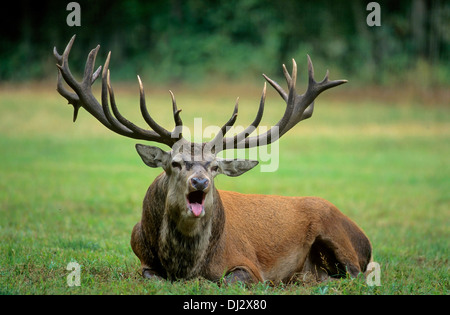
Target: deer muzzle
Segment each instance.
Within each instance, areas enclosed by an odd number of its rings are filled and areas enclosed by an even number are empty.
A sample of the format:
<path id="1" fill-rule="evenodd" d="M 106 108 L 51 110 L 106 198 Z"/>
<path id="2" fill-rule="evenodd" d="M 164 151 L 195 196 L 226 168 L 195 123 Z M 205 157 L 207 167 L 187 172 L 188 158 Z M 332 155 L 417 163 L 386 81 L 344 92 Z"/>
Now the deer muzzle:
<path id="1" fill-rule="evenodd" d="M 210 183 L 209 179 L 205 177 L 192 177 L 189 181 L 189 192 L 187 196 L 187 204 L 189 209 L 195 217 L 201 217 L 204 213 L 204 204 L 206 195 L 209 191 Z"/>

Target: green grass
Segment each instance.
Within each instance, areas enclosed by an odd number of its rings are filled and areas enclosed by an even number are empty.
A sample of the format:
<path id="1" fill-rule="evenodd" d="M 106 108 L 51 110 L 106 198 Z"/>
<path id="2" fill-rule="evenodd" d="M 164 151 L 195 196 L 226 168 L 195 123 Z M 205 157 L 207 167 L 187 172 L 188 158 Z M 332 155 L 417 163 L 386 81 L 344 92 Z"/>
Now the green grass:
<path id="1" fill-rule="evenodd" d="M 345 279 L 323 283 L 263 284 L 247 287 L 238 284 L 226 287 L 201 279 L 173 282 L 143 280 L 139 274 L 140 265 L 129 245 L 131 229 L 140 219 L 142 199 L 148 186 L 160 171 L 146 167 L 134 150 L 135 141 L 112 134 L 82 110 L 76 124 L 72 124 L 72 110 L 54 90 L 52 82 L 49 87 L 12 87 L 0 89 L 0 294 L 449 294 L 450 185 L 450 112 L 448 106 L 448 95 L 432 104 L 409 98 L 405 101 L 360 97 L 353 101 L 351 92 L 341 93 L 336 100 L 331 91 L 319 97 L 313 118 L 301 124 L 280 140 L 280 167 L 275 173 L 263 173 L 256 169 L 238 178 L 217 177 L 216 184 L 219 188 L 243 192 L 286 195 L 314 195 L 330 200 L 362 227 L 371 240 L 374 250 L 374 260 L 381 265 L 381 287 L 371 287 L 362 279 Z M 195 89 L 180 88 L 175 90 L 185 125 L 193 126 L 193 117 L 204 116 L 203 124 L 220 125 L 230 116 L 235 96 L 241 95 L 239 124 L 251 123 L 257 107 L 260 93 L 259 89 Z M 169 93 L 156 90 L 147 93 L 148 103 L 157 120 L 171 128 Z M 130 89 L 115 89 L 120 108 L 132 120 L 143 123 L 137 110 L 137 87 Z M 263 124 L 275 124 L 283 110 L 277 94 L 270 92 Z M 66 266 L 71 260 L 81 264 L 81 287 L 68 287 Z"/>

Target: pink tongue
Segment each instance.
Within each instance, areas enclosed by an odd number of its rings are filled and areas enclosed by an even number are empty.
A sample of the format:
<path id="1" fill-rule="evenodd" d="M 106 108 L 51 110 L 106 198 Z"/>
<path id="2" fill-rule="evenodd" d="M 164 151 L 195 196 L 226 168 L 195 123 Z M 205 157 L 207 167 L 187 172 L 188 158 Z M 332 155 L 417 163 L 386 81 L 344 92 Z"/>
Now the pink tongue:
<path id="1" fill-rule="evenodd" d="M 202 204 L 196 203 L 192 203 L 191 204 L 190 203 L 191 209 L 194 214 L 194 215 L 198 217 L 201 213 L 203 209 L 203 208 Z"/>

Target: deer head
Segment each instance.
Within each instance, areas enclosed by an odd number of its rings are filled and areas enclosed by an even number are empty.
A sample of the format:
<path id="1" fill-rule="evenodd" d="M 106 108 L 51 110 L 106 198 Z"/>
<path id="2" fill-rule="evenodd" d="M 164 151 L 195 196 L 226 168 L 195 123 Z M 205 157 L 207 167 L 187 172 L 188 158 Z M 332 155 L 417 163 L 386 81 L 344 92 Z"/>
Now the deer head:
<path id="1" fill-rule="evenodd" d="M 230 118 L 211 141 L 203 143 L 193 143 L 183 138 L 182 133 L 183 124 L 180 115 L 181 110 L 177 106 L 174 94 L 170 91 L 175 128 L 170 132 L 154 121 L 147 109 L 142 81 L 138 75 L 140 95 L 140 109 L 143 117 L 152 130 L 139 127 L 122 116 L 117 107 L 110 79 L 109 66 L 111 51 L 108 55 L 102 71 L 101 65 L 94 73 L 94 64 L 100 45 L 92 50 L 88 56 L 82 81 L 78 82 L 71 74 L 68 63 L 69 54 L 76 36 L 73 36 L 61 56 L 54 48 L 54 54 L 57 60 L 58 74 L 57 90 L 74 108 L 73 120 L 76 120 L 79 108 L 83 107 L 105 126 L 111 130 L 126 137 L 165 144 L 170 147 L 171 151 L 165 151 L 157 147 L 137 144 L 136 149 L 145 164 L 151 167 L 162 167 L 169 179 L 168 191 L 169 209 L 178 209 L 172 215 L 186 219 L 193 219 L 208 216 L 209 205 L 213 203 L 211 192 L 214 188 L 214 179 L 216 175 L 239 176 L 257 165 L 259 161 L 233 159 L 229 160 L 217 157 L 217 153 L 225 149 L 248 148 L 270 144 L 278 139 L 299 122 L 310 117 L 314 109 L 314 100 L 321 92 L 348 81 L 344 80 L 329 81 L 328 72 L 321 82 L 315 82 L 312 62 L 308 56 L 308 70 L 309 78 L 307 91 L 302 95 L 297 94 L 296 89 L 297 66 L 294 59 L 291 75 L 283 64 L 282 66 L 288 87 L 288 92 L 264 74 L 263 76 L 275 89 L 286 103 L 286 110 L 280 120 L 268 132 L 248 137 L 258 126 L 263 115 L 266 93 L 266 83 L 263 89 L 258 112 L 253 122 L 245 130 L 231 137 L 224 136 L 235 123 L 238 113 L 238 101 Z M 101 94 L 101 105 L 93 95 L 91 86 L 101 74 L 102 83 Z M 63 84 L 63 79 L 74 92 L 67 90 Z"/>
<path id="2" fill-rule="evenodd" d="M 197 218 L 210 215 L 204 209 L 212 209 L 213 201 L 213 194 L 209 192 L 214 190 L 214 178 L 219 174 L 224 174 L 228 176 L 238 176 L 251 169 L 258 164 L 258 161 L 233 159 L 229 160 L 218 158 L 214 153 L 205 150 L 206 144 L 192 143 L 183 139 L 176 143 L 170 151 L 165 151 L 157 147 L 138 144 L 136 146 L 137 151 L 145 164 L 151 167 L 162 167 L 168 177 L 168 187 L 167 210 L 181 213 L 171 213 L 172 217 L 184 219 Z"/>

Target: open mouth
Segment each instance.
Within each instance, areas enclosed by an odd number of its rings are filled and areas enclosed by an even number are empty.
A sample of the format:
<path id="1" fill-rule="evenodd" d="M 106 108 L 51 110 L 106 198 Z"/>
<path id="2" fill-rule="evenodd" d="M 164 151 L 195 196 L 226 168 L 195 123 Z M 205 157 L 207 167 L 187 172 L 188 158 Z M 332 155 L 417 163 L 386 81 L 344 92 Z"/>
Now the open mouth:
<path id="1" fill-rule="evenodd" d="M 206 194 L 201 190 L 197 190 L 192 192 L 187 195 L 187 201 L 188 207 L 196 217 L 199 217 L 202 213 L 204 209 L 204 202 L 205 196 Z"/>

